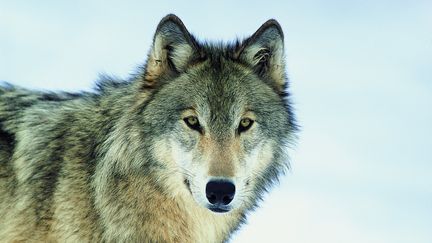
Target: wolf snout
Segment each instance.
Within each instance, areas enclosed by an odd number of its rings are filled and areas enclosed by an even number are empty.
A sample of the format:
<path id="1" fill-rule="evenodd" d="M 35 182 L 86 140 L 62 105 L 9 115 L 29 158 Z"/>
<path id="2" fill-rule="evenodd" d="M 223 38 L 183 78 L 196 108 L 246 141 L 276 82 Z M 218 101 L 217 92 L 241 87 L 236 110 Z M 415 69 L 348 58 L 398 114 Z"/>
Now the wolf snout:
<path id="1" fill-rule="evenodd" d="M 206 188 L 206 196 L 208 200 L 208 202 L 214 207 L 210 208 L 214 211 L 229 211 L 222 209 L 226 206 L 233 200 L 235 193 L 235 186 L 232 182 L 224 180 L 212 180 L 207 183 Z"/>

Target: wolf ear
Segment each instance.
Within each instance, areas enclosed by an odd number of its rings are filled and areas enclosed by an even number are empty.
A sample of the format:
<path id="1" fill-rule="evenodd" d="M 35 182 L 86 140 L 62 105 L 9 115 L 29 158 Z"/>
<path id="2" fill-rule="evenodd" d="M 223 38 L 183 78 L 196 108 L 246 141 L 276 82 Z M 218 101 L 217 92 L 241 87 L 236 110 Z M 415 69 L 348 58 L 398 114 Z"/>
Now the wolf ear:
<path id="1" fill-rule="evenodd" d="M 158 25 L 154 37 L 151 51 L 150 51 L 146 65 L 144 78 L 148 85 L 153 85 L 160 76 L 184 72 L 187 66 L 196 52 L 196 43 L 194 39 L 190 34 L 180 19 L 176 15 L 170 14 L 163 18 Z"/>
<path id="2" fill-rule="evenodd" d="M 237 53 L 239 59 L 248 65 L 260 76 L 270 80 L 272 86 L 279 92 L 283 92 L 284 90 L 286 80 L 284 56 L 284 50 L 283 33 L 281 27 L 277 21 L 273 19 L 270 19 L 263 24 L 252 36 L 244 41 Z"/>

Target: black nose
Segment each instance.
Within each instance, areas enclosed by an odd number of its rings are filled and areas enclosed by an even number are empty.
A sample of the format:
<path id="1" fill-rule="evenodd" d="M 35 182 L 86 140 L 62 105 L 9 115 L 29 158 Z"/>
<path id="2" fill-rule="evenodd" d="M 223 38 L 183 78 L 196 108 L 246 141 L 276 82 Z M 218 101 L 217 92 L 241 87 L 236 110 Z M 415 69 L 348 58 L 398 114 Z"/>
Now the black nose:
<path id="1" fill-rule="evenodd" d="M 211 181 L 207 183 L 206 188 L 206 196 L 209 202 L 214 205 L 222 205 L 226 206 L 227 205 L 233 200 L 235 193 L 235 185 L 228 181 L 219 180 L 215 181 Z"/>

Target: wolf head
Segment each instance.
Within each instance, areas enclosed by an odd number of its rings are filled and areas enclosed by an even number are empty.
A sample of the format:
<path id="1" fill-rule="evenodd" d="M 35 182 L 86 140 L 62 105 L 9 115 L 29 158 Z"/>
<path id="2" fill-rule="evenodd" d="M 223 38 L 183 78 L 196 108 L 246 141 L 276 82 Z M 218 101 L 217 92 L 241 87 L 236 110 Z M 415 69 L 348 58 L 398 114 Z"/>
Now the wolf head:
<path id="1" fill-rule="evenodd" d="M 172 193 L 193 199 L 197 204 L 214 212 L 228 212 L 238 209 L 249 209 L 255 205 L 260 196 L 288 165 L 285 154 L 287 145 L 293 137 L 295 129 L 294 118 L 289 105 L 284 60 L 283 32 L 276 20 L 268 20 L 248 39 L 231 44 L 212 44 L 198 42 L 188 31 L 179 18 L 174 15 L 167 15 L 158 25 L 151 50 L 140 81 L 139 90 L 145 98 L 141 104 L 140 122 L 139 126 L 145 141 L 151 141 L 146 152 L 151 154 L 152 164 L 169 172 L 169 184 Z"/>

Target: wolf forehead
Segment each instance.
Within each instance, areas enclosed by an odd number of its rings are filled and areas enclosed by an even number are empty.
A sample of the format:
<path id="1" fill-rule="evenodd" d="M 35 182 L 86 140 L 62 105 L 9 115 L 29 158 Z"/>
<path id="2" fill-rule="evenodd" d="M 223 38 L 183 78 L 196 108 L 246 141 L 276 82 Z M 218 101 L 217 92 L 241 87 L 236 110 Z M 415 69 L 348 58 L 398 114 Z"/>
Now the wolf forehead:
<path id="1" fill-rule="evenodd" d="M 233 58 L 228 52 L 235 50 L 235 46 L 219 44 L 206 43 L 201 46 L 206 52 L 209 51 L 208 55 L 205 59 L 186 67 L 182 73 L 178 73 L 175 78 L 169 77 L 165 80 L 161 77 L 160 84 L 152 98 L 155 104 L 163 107 L 158 107 L 159 110 L 170 110 L 173 114 L 182 112 L 186 110 L 193 110 L 201 115 L 205 115 L 214 122 L 232 123 L 236 116 L 240 116 L 247 112 L 251 112 L 258 116 L 272 113 L 277 111 L 285 114 L 285 97 L 286 93 L 280 94 L 269 82 L 258 75 L 248 66 Z M 207 111 L 209 114 L 202 114 Z"/>
<path id="2" fill-rule="evenodd" d="M 205 110 L 212 111 L 212 120 L 216 121 L 225 117 L 236 115 L 250 111 L 259 115 L 268 112 L 278 107 L 283 108 L 284 104 L 284 100 L 270 87 L 252 74 L 244 67 L 238 66 L 234 63 L 218 64 L 225 66 L 220 70 L 213 68 L 211 63 L 193 67 L 186 73 L 179 76 L 176 80 L 172 80 L 160 88 L 159 92 L 154 95 L 153 99 L 163 99 L 166 101 L 161 104 L 160 100 L 154 101 L 160 105 L 166 105 L 178 111 L 182 111 L 190 109 L 199 112 Z"/>

